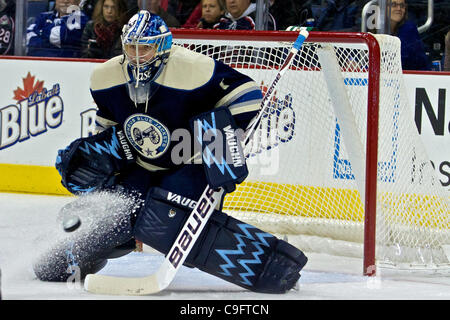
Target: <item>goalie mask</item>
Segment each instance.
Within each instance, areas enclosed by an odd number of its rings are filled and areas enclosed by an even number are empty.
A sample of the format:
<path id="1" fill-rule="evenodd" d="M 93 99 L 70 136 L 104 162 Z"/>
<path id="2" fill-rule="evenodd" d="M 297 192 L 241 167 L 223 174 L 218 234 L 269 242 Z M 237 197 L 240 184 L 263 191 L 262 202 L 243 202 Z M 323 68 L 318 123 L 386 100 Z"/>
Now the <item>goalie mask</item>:
<path id="1" fill-rule="evenodd" d="M 137 103 L 141 103 L 148 98 L 149 83 L 156 79 L 162 70 L 170 53 L 172 42 L 172 35 L 162 18 L 142 9 L 139 13 L 135 14 L 123 28 L 121 37 L 123 51 L 128 63 L 128 73 L 131 79 L 130 92 L 131 98 Z M 136 92 L 131 92 L 133 85 Z"/>

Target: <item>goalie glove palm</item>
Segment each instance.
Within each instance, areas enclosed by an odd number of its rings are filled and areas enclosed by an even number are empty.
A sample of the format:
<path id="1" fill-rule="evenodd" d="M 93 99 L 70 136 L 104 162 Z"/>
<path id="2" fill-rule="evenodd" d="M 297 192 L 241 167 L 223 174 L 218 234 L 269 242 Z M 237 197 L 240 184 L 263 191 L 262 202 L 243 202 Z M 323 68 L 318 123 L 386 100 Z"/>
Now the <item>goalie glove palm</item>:
<path id="1" fill-rule="evenodd" d="M 119 130 L 114 126 L 96 135 L 85 138 L 80 138 L 71 143 L 66 149 L 59 150 L 55 165 L 62 179 L 61 182 L 70 192 L 76 194 L 111 187 L 115 182 L 115 178 L 120 171 L 129 164 L 135 162 L 135 156 L 129 143 L 122 130 Z"/>

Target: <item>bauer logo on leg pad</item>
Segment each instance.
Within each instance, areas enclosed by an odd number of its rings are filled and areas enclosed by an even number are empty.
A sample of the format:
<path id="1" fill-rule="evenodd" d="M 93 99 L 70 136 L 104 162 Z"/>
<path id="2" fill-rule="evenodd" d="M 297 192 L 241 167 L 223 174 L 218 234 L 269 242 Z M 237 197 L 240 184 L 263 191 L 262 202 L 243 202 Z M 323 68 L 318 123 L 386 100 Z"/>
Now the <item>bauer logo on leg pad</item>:
<path id="1" fill-rule="evenodd" d="M 175 245 L 168 254 L 168 258 L 173 267 L 177 268 L 179 263 L 185 259 L 185 255 L 189 254 L 188 248 L 192 241 L 198 236 L 201 224 L 207 215 L 211 207 L 214 202 L 214 190 L 208 189 L 206 193 L 206 197 L 201 197 L 199 204 L 188 219 L 186 223 L 187 223 L 187 228 L 183 228 L 181 235 L 177 239 Z"/>
<path id="2" fill-rule="evenodd" d="M 214 189 L 224 188 L 226 192 L 231 192 L 235 190 L 235 185 L 244 181 L 248 174 L 248 170 L 246 164 L 239 136 L 240 130 L 243 134 L 243 130 L 238 128 L 228 108 L 220 107 L 210 112 L 204 113 L 195 118 L 191 123 L 194 131 L 194 136 L 195 142 L 201 146 L 203 162 L 209 185 Z"/>

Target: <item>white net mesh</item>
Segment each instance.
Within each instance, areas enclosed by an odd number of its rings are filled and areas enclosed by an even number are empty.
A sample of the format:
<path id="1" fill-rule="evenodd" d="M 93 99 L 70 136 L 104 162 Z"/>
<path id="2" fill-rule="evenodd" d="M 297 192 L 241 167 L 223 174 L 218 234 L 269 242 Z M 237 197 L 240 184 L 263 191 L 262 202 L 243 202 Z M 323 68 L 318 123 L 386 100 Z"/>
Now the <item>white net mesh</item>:
<path id="1" fill-rule="evenodd" d="M 324 246 L 317 237 L 360 244 L 364 242 L 364 191 L 367 185 L 365 174 L 366 162 L 365 157 L 367 140 L 371 143 L 378 142 L 378 170 L 376 204 L 376 258 L 379 265 L 412 268 L 449 268 L 449 261 L 445 251 L 450 243 L 449 194 L 439 183 L 416 128 L 405 93 L 400 60 L 400 41 L 391 36 L 375 36 L 381 49 L 380 74 L 380 92 L 378 137 L 366 137 L 368 100 L 376 96 L 376 92 L 369 92 L 369 49 L 365 44 L 322 43 L 318 35 L 313 42 L 306 42 L 291 67 L 280 80 L 269 108 L 263 117 L 251 144 L 247 146 L 250 177 L 234 192 L 226 197 L 224 210 L 269 232 L 293 235 L 311 235 L 320 248 Z M 176 34 L 174 42 L 218 59 L 251 76 L 265 91 L 271 83 L 291 46 L 291 42 L 271 41 L 177 39 Z M 362 246 L 357 247 L 360 255 Z"/>

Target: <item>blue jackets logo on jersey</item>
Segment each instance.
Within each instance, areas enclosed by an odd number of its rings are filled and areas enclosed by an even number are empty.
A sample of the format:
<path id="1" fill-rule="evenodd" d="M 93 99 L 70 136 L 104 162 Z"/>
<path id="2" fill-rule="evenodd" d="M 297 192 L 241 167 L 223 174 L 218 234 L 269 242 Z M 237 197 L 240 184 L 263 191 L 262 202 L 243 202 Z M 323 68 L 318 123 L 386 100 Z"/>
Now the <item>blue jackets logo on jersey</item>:
<path id="1" fill-rule="evenodd" d="M 141 156 L 148 159 L 156 159 L 166 152 L 170 143 L 170 132 L 161 122 L 145 114 L 134 114 L 124 121 L 124 127 L 125 133 L 132 146 L 136 149 Z"/>

